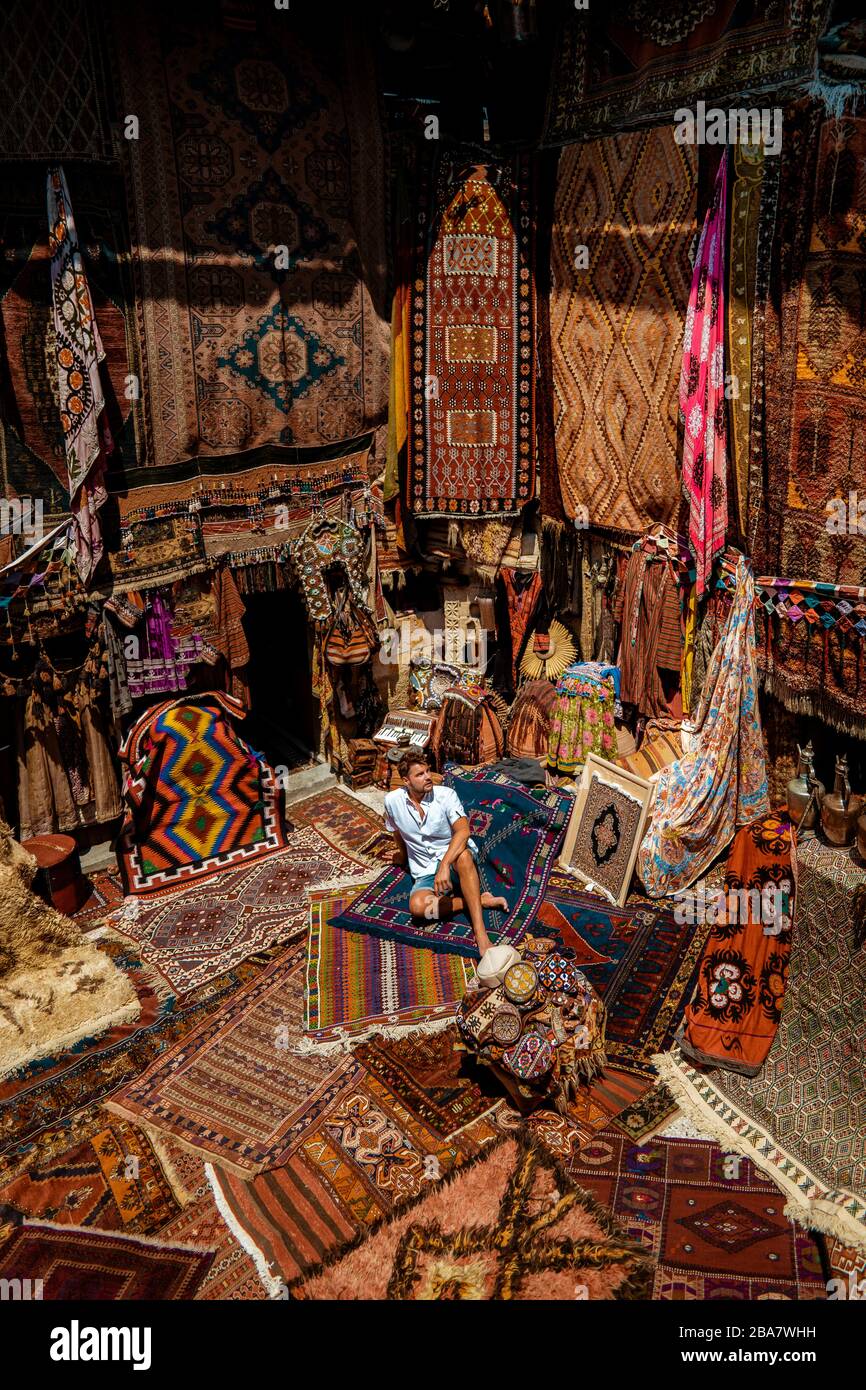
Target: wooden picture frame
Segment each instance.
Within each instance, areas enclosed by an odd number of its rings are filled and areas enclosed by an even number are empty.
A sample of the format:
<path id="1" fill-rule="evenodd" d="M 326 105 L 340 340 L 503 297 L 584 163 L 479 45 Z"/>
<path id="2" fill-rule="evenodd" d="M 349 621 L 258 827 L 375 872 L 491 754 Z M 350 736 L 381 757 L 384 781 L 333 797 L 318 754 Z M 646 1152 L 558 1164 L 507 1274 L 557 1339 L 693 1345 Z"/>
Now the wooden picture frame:
<path id="1" fill-rule="evenodd" d="M 651 782 L 594 754 L 588 754 L 558 862 L 562 869 L 577 876 L 591 891 L 599 892 L 617 906 L 623 906 L 627 899 L 639 850 L 656 788 Z"/>

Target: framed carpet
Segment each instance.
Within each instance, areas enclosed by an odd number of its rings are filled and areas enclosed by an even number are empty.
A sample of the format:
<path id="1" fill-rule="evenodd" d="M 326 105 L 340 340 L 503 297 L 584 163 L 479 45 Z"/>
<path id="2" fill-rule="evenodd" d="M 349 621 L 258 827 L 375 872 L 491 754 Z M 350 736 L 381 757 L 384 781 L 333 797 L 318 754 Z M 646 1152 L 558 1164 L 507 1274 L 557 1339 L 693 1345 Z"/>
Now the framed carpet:
<path id="1" fill-rule="evenodd" d="M 361 1046 L 345 1076 L 349 1084 L 322 1106 L 314 1102 L 295 1130 L 291 1154 L 282 1164 L 245 1181 L 224 1166 L 209 1169 L 215 1197 L 235 1236 L 255 1260 L 264 1287 L 272 1296 L 283 1291 L 290 1280 L 319 1267 L 329 1254 L 344 1247 L 376 1221 L 424 1193 L 443 1176 L 466 1163 L 501 1135 L 508 1114 L 498 1095 L 487 1095 L 463 1069 L 449 1032 L 393 1040 L 379 1038 Z"/>
<path id="2" fill-rule="evenodd" d="M 574 874 L 590 888 L 598 890 L 621 908 L 627 900 L 642 835 L 653 794 L 653 788 L 649 782 L 590 753 L 586 759 L 559 861 L 561 866 Z"/>
<path id="3" fill-rule="evenodd" d="M 27 1222 L 16 1228 L 0 1248 L 0 1278 L 39 1280 L 42 1299 L 77 1302 L 98 1301 L 188 1299 L 194 1295 L 214 1258 L 213 1251 L 167 1244 L 157 1239 L 123 1236 L 86 1227 L 59 1226 L 44 1222 Z"/>
<path id="4" fill-rule="evenodd" d="M 505 775 L 483 769 L 460 769 L 450 764 L 444 781 L 455 789 L 467 813 L 479 849 L 478 866 L 482 889 L 508 898 L 508 911 L 486 911 L 485 919 L 492 941 L 517 945 L 535 917 L 562 841 L 572 800 L 568 795 L 550 789 L 531 792 Z M 395 868 L 386 870 L 333 921 L 334 927 L 370 933 L 397 942 L 478 958 L 471 927 L 463 913 L 436 924 L 434 930 L 425 930 L 407 910 L 412 881 L 407 873 Z"/>
<path id="5" fill-rule="evenodd" d="M 406 1301 L 459 1300 L 512 1300 L 637 1299 L 650 1297 L 654 1262 L 641 1247 L 625 1237 L 618 1223 L 539 1146 L 526 1139 L 506 1137 L 403 1209 L 381 1222 L 352 1249 L 326 1265 L 324 1269 L 289 1286 L 290 1296 L 306 1300 L 367 1299 Z"/>
<path id="6" fill-rule="evenodd" d="M 572 1177 L 617 1218 L 626 1236 L 657 1263 L 652 1294 L 654 1300 L 793 1300 L 826 1298 L 826 1287 L 816 1243 L 784 1216 L 784 1197 L 748 1159 L 731 1161 L 731 1155 L 710 1141 L 656 1138 L 636 1144 L 613 1128 L 605 1128 L 571 1156 L 568 1167 Z"/>
<path id="7" fill-rule="evenodd" d="M 358 888 L 310 890 L 309 926 L 306 981 L 305 1031 L 302 1048 L 320 1053 L 343 1050 L 375 1033 L 398 1037 L 416 1031 L 427 1033 L 449 1026 L 458 1005 L 475 973 L 463 957 L 450 953 L 432 952 L 333 926 L 333 919 L 349 906 Z"/>
<path id="8" fill-rule="evenodd" d="M 854 895 L 866 885 L 866 873 L 855 864 L 849 850 L 831 848 L 812 838 L 797 846 L 795 856 L 796 908 L 784 1010 L 764 1065 L 755 1077 L 726 1072 L 700 1073 L 690 1066 L 676 1048 L 656 1058 L 657 1070 L 689 1116 L 724 1145 L 755 1163 L 781 1188 L 787 1199 L 786 1212 L 800 1223 L 866 1251 L 866 1073 L 862 1064 L 866 1049 L 866 953 L 855 945 Z"/>
<path id="9" fill-rule="evenodd" d="M 146 960 L 160 971 L 179 996 L 184 996 L 234 967 L 251 954 L 277 944 L 286 944 L 306 931 L 309 914 L 307 891 L 312 884 L 336 881 L 357 882 L 360 870 L 358 861 L 338 851 L 312 825 L 287 832 L 285 850 L 225 869 L 219 874 L 148 900 L 131 899 L 112 921 L 113 929 L 131 938 Z"/>
<path id="10" fill-rule="evenodd" d="M 295 1052 L 303 1027 L 304 987 L 304 947 L 295 945 L 282 954 L 255 980 L 231 996 L 219 1010 L 106 1102 L 111 1111 L 148 1129 L 171 1135 L 194 1152 L 247 1177 L 283 1161 L 291 1150 L 293 1128 L 312 1102 L 323 1104 L 348 1083 L 341 1073 L 347 1062 Z"/>

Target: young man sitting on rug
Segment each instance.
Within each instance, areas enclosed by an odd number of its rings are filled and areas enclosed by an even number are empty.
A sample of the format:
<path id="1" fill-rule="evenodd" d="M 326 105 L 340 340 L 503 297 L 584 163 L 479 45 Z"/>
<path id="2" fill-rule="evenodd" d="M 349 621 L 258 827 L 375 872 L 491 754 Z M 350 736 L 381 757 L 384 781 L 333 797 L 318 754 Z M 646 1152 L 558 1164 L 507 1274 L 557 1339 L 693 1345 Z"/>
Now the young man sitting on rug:
<path id="1" fill-rule="evenodd" d="M 483 922 L 483 908 L 507 910 L 506 899 L 481 891 L 476 859 L 477 846 L 470 836 L 469 820 L 455 791 L 443 785 L 434 786 L 426 756 L 412 751 L 401 758 L 398 768 L 404 785 L 385 796 L 385 828 L 393 833 L 397 848 L 395 863 L 409 871 L 414 879 L 409 901 L 410 912 L 430 923 L 446 920 L 456 912 L 465 911 L 471 924 L 481 957 L 492 947 Z"/>

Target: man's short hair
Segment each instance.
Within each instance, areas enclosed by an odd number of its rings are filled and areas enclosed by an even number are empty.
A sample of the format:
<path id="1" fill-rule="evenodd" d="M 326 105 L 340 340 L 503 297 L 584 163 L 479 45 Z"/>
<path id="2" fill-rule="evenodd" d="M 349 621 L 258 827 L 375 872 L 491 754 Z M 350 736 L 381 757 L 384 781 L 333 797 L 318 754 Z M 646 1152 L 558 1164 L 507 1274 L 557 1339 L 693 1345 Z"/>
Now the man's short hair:
<path id="1" fill-rule="evenodd" d="M 417 751 L 410 751 L 403 754 L 400 759 L 398 765 L 398 771 L 401 778 L 405 780 L 411 770 L 414 766 L 419 765 L 429 768 L 429 759 L 426 753 Z"/>

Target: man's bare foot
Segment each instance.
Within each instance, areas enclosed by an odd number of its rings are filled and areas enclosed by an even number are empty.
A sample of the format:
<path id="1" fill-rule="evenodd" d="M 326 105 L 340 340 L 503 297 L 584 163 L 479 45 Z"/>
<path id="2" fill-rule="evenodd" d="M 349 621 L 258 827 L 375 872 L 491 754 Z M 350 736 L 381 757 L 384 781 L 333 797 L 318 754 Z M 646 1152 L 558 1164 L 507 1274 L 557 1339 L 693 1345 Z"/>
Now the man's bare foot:
<path id="1" fill-rule="evenodd" d="M 481 897 L 481 907 L 487 909 L 496 909 L 506 911 L 508 907 L 507 900 L 501 896 L 495 896 L 488 892 L 482 892 Z"/>

